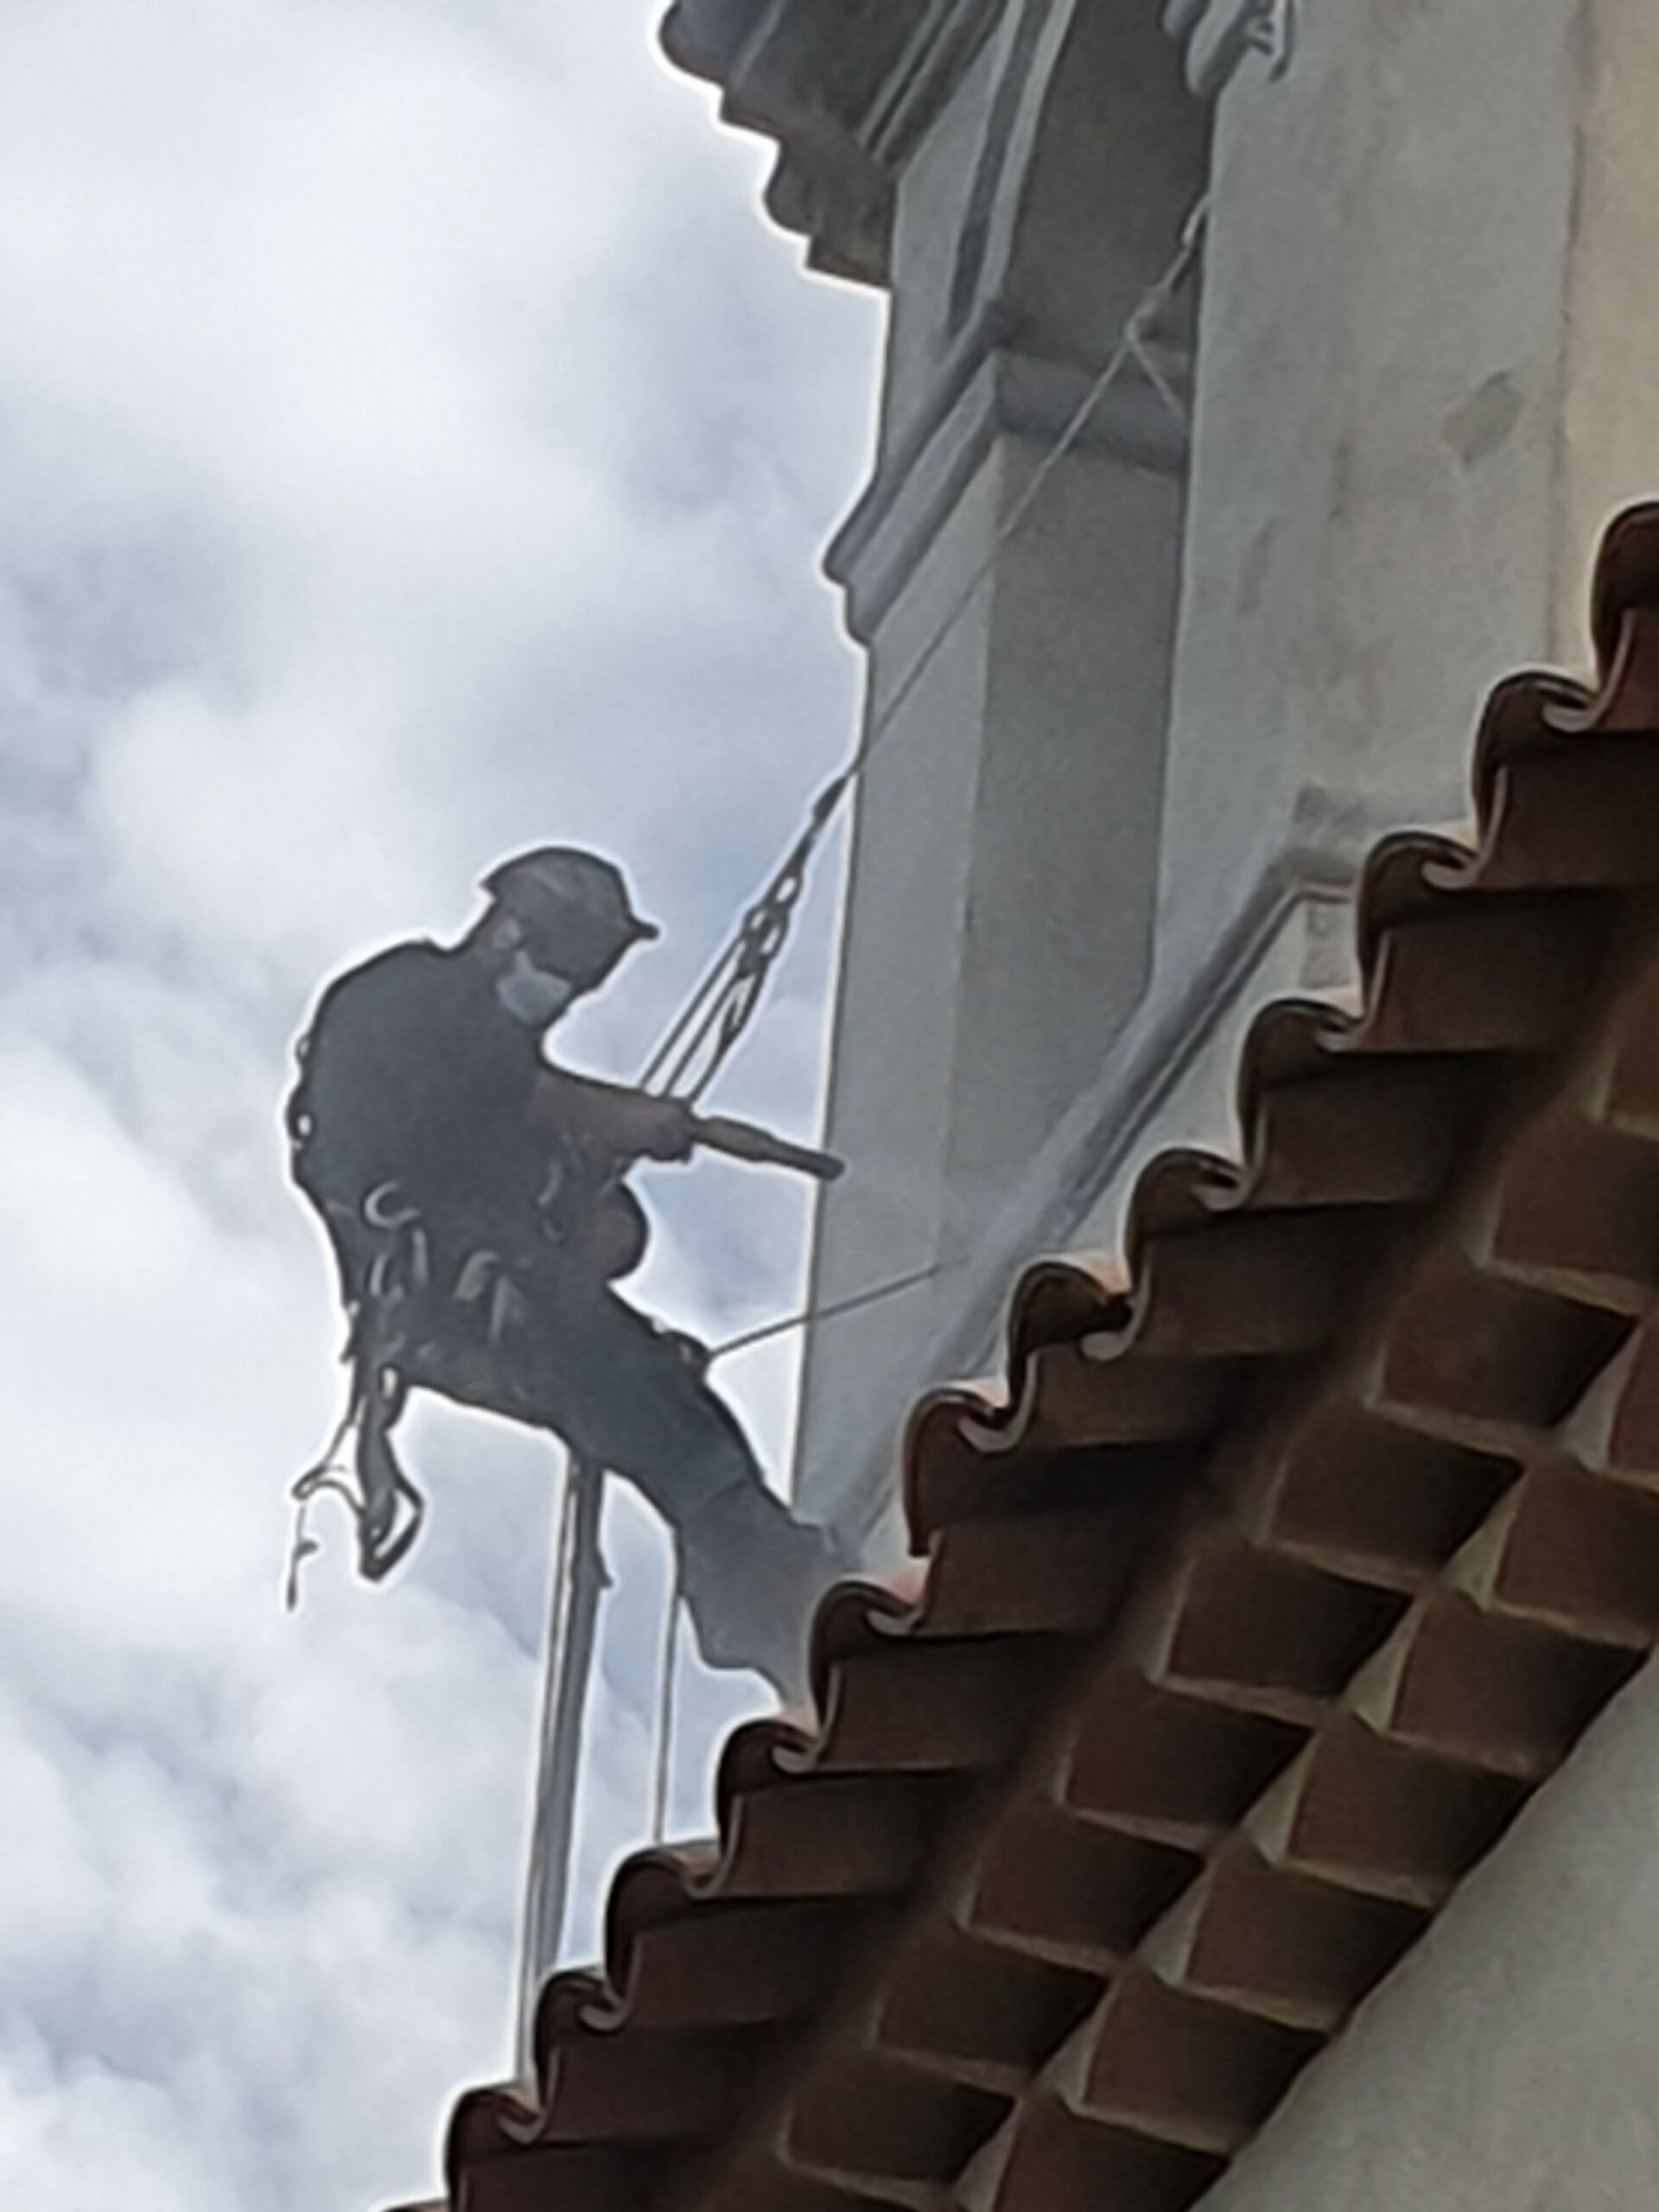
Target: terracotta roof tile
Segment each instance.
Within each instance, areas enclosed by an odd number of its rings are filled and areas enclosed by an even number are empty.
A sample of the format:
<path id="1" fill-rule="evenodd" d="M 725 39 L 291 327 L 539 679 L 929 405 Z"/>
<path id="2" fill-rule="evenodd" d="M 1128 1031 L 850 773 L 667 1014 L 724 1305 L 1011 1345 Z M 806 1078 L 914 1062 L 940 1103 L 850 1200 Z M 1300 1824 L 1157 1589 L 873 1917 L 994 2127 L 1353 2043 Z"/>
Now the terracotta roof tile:
<path id="1" fill-rule="evenodd" d="M 831 1594 L 814 1632 L 820 1727 L 752 1723 L 728 1743 L 720 1776 L 718 1854 L 651 1853 L 624 1867 L 611 1895 L 604 1974 L 556 1976 L 539 2006 L 535 2088 L 463 2097 L 448 2139 L 453 2212 L 867 2212 L 1181 2211 L 1204 2193 L 1659 1639 L 1659 508 L 1627 514 L 1605 542 L 1594 605 L 1599 690 L 1528 676 L 1493 696 L 1476 751 L 1477 845 L 1390 838 L 1371 861 L 1358 906 L 1363 1001 L 1351 1020 L 1314 1004 L 1273 1007 L 1255 1025 L 1240 1075 L 1244 1163 L 1173 1154 L 1141 1178 L 1129 1216 L 1128 1275 L 1083 1262 L 1034 1268 L 1014 1295 L 1003 1389 L 938 1393 L 912 1421 L 903 1461 L 912 1529 L 931 1567 L 916 1603 L 855 1585 Z"/>

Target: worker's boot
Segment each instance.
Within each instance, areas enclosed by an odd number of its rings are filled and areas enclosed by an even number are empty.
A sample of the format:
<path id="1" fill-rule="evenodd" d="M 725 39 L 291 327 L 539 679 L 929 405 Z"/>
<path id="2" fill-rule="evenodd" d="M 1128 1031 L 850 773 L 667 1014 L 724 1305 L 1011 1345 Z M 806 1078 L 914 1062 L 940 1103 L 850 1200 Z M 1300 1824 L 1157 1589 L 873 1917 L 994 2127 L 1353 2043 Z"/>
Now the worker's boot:
<path id="1" fill-rule="evenodd" d="M 772 1493 L 757 1484 L 744 1481 L 716 1494 L 678 1531 L 681 1586 L 704 1660 L 715 1668 L 750 1668 L 767 1676 L 786 1705 L 801 1705 L 809 1700 L 808 1640 L 816 1605 L 830 1585 L 855 1571 L 855 1560 L 830 1530 L 798 1521 Z"/>

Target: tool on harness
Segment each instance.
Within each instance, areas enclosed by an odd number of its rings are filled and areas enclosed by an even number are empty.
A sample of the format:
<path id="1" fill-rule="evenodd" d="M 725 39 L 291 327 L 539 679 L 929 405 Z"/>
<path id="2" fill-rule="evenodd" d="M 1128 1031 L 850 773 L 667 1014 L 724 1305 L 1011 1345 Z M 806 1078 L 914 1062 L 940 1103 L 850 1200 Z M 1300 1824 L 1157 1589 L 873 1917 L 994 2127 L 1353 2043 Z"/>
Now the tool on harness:
<path id="1" fill-rule="evenodd" d="M 403 1560 L 417 1538 L 425 1516 L 425 1498 L 400 1466 L 389 1440 L 407 1402 L 408 1383 L 378 1344 L 377 1301 L 366 1301 L 358 1311 L 344 1357 L 350 1364 L 352 1377 L 346 1407 L 321 1458 L 296 1478 L 289 1491 L 296 1512 L 284 1587 L 285 1610 L 298 1610 L 302 1563 L 321 1548 L 308 1531 L 308 1507 L 319 1495 L 333 1494 L 345 1504 L 356 1527 L 359 1572 L 369 1581 L 380 1582 Z"/>
<path id="2" fill-rule="evenodd" d="M 326 1208 L 336 1234 L 352 1325 L 344 1356 L 351 1375 L 346 1408 L 322 1455 L 290 1487 L 296 1515 L 284 1586 L 287 1610 L 298 1608 L 302 1564 L 321 1548 L 309 1532 L 308 1508 L 320 1494 L 338 1497 L 355 1522 L 359 1572 L 371 1582 L 384 1580 L 409 1553 L 423 1523 L 426 1500 L 397 1460 L 390 1439 L 420 1373 L 420 1346 L 452 1338 L 461 1319 L 469 1342 L 488 1350 L 524 1309 L 512 1257 L 484 1245 L 464 1255 L 448 1288 L 434 1281 L 430 1238 L 421 1212 L 391 1183 L 370 1192 L 355 1213 L 334 1201 Z M 591 1146 L 574 1147 L 541 1212 L 541 1228 L 565 1257 L 598 1281 L 616 1281 L 640 1264 L 649 1237 L 649 1223 L 625 1179 L 634 1158 Z M 843 1172 L 840 1160 L 732 1117 L 691 1116 L 687 1126 L 692 1143 L 744 1162 L 782 1166 L 830 1181 Z M 664 1330 L 677 1355 L 700 1372 L 711 1357 L 696 1339 Z M 310 1132 L 291 1122 L 297 1152 Z"/>
<path id="3" fill-rule="evenodd" d="M 397 1461 L 390 1439 L 407 1402 L 409 1385 L 397 1360 L 408 1348 L 415 1302 L 432 1291 L 430 1245 L 419 1209 L 405 1202 L 393 1184 L 382 1184 L 368 1193 L 359 1210 L 354 1255 L 361 1281 L 353 1292 L 351 1265 L 342 1255 L 342 1275 L 346 1278 L 350 1328 L 342 1357 L 350 1374 L 346 1406 L 321 1456 L 290 1485 L 296 1514 L 285 1584 L 285 1609 L 298 1609 L 302 1562 L 321 1548 L 308 1531 L 308 1507 L 319 1495 L 334 1494 L 346 1506 L 356 1527 L 359 1572 L 369 1581 L 380 1582 L 407 1556 L 424 1522 L 425 1499 Z M 340 1239 L 342 1255 L 353 1251 L 352 1239 Z M 346 1209 L 332 1208 L 336 1224 Z"/>

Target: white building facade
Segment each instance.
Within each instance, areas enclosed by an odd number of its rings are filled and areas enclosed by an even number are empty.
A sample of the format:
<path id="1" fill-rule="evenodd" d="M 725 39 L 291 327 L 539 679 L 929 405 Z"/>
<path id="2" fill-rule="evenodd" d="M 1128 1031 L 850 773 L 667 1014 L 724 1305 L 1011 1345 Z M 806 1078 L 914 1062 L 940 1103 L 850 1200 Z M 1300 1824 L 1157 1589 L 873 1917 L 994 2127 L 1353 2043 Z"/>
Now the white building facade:
<path id="1" fill-rule="evenodd" d="M 875 471 L 826 562 L 869 658 L 868 765 L 858 791 L 827 1138 L 852 1169 L 821 1206 L 813 1292 L 823 1305 L 924 1269 L 927 1281 L 817 1332 L 807 1350 L 797 1487 L 808 1510 L 894 1548 L 893 1442 L 921 1389 L 988 1363 L 1012 1274 L 1040 1250 L 1116 1244 L 1126 1187 L 1148 1154 L 1174 1142 L 1229 1143 L 1230 1084 L 1249 1015 L 1267 998 L 1344 987 L 1356 866 L 1381 832 L 1464 816 L 1466 734 L 1488 686 L 1518 664 L 1581 660 L 1585 580 L 1602 523 L 1659 480 L 1659 18 L 1649 0 L 678 0 L 664 28 L 671 58 L 721 85 L 728 117 L 779 142 L 768 206 L 824 269 L 888 289 L 892 309 Z M 1129 333 L 1138 340 L 1084 420 L 1078 410 Z"/>
<path id="2" fill-rule="evenodd" d="M 823 1303 L 923 1268 L 928 1282 L 819 1332 L 808 1347 L 798 1484 L 808 1509 L 895 1548 L 894 1439 L 925 1389 L 996 1363 L 997 1322 L 1017 1269 L 1045 1249 L 1117 1245 L 1134 1173 L 1168 1144 L 1230 1146 L 1230 1086 L 1249 1018 L 1268 998 L 1346 988 L 1357 864 L 1390 828 L 1462 821 L 1470 733 L 1486 690 L 1517 665 L 1584 664 L 1586 582 L 1608 516 L 1659 487 L 1659 12 L 1649 0 L 1174 0 L 677 1 L 664 34 L 674 59 L 723 85 L 728 115 L 779 143 L 769 206 L 824 268 L 888 289 L 893 308 L 874 477 L 827 556 L 869 661 L 873 754 L 858 796 L 827 1138 L 853 1169 L 822 1203 L 813 1286 Z M 1659 1689 L 1643 1675 L 1216 2194 L 1217 2212 L 1404 2212 L 1629 2211 L 1659 2197 Z M 1202 207 L 1202 254 L 1063 456 L 1055 443 Z"/>

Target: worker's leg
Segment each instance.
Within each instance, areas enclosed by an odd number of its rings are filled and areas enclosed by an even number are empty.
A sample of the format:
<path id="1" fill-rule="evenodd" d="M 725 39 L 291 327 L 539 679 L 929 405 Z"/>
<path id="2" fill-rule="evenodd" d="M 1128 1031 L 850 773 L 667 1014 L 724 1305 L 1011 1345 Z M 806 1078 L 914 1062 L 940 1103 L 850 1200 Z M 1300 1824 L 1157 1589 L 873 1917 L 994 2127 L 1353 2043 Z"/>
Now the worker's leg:
<path id="1" fill-rule="evenodd" d="M 631 1479 L 671 1524 L 678 1553 L 682 1586 L 704 1657 L 715 1667 L 755 1667 L 791 1700 L 804 1691 L 806 1632 L 817 1597 L 849 1563 L 826 1531 L 798 1522 L 768 1488 L 747 1439 L 733 1413 L 677 1344 L 607 1288 L 535 1286 L 529 1306 L 499 1332 L 496 1350 L 508 1399 L 498 1408 L 552 1429 L 577 1453 Z"/>

